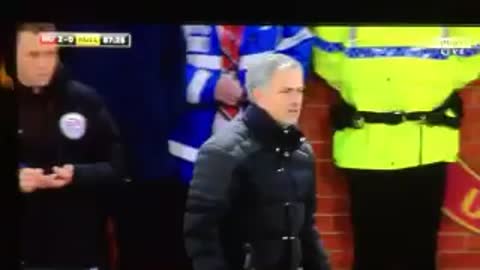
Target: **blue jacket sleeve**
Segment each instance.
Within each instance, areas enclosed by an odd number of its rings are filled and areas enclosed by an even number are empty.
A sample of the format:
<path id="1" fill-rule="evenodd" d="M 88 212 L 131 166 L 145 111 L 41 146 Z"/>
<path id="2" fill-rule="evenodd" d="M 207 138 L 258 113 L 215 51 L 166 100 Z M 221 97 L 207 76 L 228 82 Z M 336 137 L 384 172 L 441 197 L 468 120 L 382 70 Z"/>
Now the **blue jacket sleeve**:
<path id="1" fill-rule="evenodd" d="M 183 31 L 186 47 L 186 60 L 185 71 L 186 77 L 185 98 L 188 104 L 214 105 L 215 101 L 214 94 L 216 84 L 221 74 L 221 57 L 212 46 L 213 42 L 217 37 L 211 26 L 183 25 Z"/>
<path id="2" fill-rule="evenodd" d="M 216 84 L 221 74 L 220 70 L 210 70 L 197 67 L 187 62 L 186 67 L 186 94 L 185 92 L 186 101 L 191 104 L 214 104 L 215 100 L 214 96 Z"/>
<path id="3" fill-rule="evenodd" d="M 299 61 L 302 65 L 305 73 L 305 76 L 310 73 L 310 67 L 312 50 L 313 40 L 313 36 L 307 27 L 299 26 L 282 26 L 282 38 L 278 44 L 276 48 L 277 52 L 286 54 L 294 58 Z"/>

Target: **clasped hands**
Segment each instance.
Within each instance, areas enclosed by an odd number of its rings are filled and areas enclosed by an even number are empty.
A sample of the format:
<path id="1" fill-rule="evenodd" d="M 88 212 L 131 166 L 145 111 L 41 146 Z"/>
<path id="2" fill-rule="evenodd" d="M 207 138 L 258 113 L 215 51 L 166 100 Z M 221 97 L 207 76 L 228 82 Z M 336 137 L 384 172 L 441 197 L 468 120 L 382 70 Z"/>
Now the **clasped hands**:
<path id="1" fill-rule="evenodd" d="M 74 172 L 74 166 L 70 164 L 66 164 L 61 167 L 57 166 L 53 166 L 51 174 L 45 174 L 44 170 L 37 168 L 22 168 L 19 172 L 19 185 L 21 192 L 25 193 L 29 193 L 33 192 L 38 189 L 56 189 L 61 188 L 71 183 L 73 178 Z"/>

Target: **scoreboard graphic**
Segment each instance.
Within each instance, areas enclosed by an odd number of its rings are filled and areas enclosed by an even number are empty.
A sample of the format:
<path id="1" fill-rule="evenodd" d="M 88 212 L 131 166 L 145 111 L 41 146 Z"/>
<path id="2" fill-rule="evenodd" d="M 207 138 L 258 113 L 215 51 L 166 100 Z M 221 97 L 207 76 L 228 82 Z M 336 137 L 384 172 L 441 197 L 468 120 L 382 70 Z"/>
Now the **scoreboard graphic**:
<path id="1" fill-rule="evenodd" d="M 131 39 L 131 35 L 128 33 L 98 33 L 76 32 L 41 32 L 40 35 L 40 44 L 44 44 L 57 45 L 61 47 L 96 47 L 119 48 L 130 48 L 132 40 Z"/>

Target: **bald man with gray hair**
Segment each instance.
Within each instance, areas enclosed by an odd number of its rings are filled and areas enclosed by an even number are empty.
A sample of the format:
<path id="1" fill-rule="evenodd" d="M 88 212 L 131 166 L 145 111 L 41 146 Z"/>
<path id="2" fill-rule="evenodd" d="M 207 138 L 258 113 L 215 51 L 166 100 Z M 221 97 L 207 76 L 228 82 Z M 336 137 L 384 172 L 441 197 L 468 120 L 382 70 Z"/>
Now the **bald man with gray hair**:
<path id="1" fill-rule="evenodd" d="M 192 259 L 195 270 L 236 270 L 245 269 L 268 270 L 329 270 L 330 266 L 314 221 L 316 201 L 315 194 L 315 158 L 311 147 L 297 125 L 301 110 L 304 87 L 303 67 L 291 57 L 281 54 L 270 54 L 261 57 L 250 66 L 246 77 L 249 98 L 252 102 L 243 115 L 237 117 L 225 128 L 212 136 L 200 149 L 196 163 L 187 201 L 184 228 L 187 252 Z"/>

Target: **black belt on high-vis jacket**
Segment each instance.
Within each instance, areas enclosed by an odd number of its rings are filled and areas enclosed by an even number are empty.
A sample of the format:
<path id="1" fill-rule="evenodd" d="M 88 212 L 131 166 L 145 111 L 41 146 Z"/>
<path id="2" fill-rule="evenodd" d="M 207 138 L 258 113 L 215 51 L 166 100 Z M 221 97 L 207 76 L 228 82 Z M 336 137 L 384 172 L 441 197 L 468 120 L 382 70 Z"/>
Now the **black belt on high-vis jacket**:
<path id="1" fill-rule="evenodd" d="M 397 125 L 407 121 L 423 121 L 426 125 L 437 126 L 446 126 L 451 128 L 458 129 L 460 126 L 463 115 L 463 106 L 461 98 L 456 91 L 455 91 L 439 106 L 431 111 L 421 111 L 405 112 L 401 111 L 383 112 L 358 111 L 356 108 L 341 98 L 338 104 L 332 106 L 331 115 L 331 119 L 334 130 L 342 130 L 346 128 L 354 128 L 359 129 L 363 127 L 365 123 L 372 123 L 392 125 Z M 451 116 L 446 113 L 450 110 L 455 116 Z"/>

